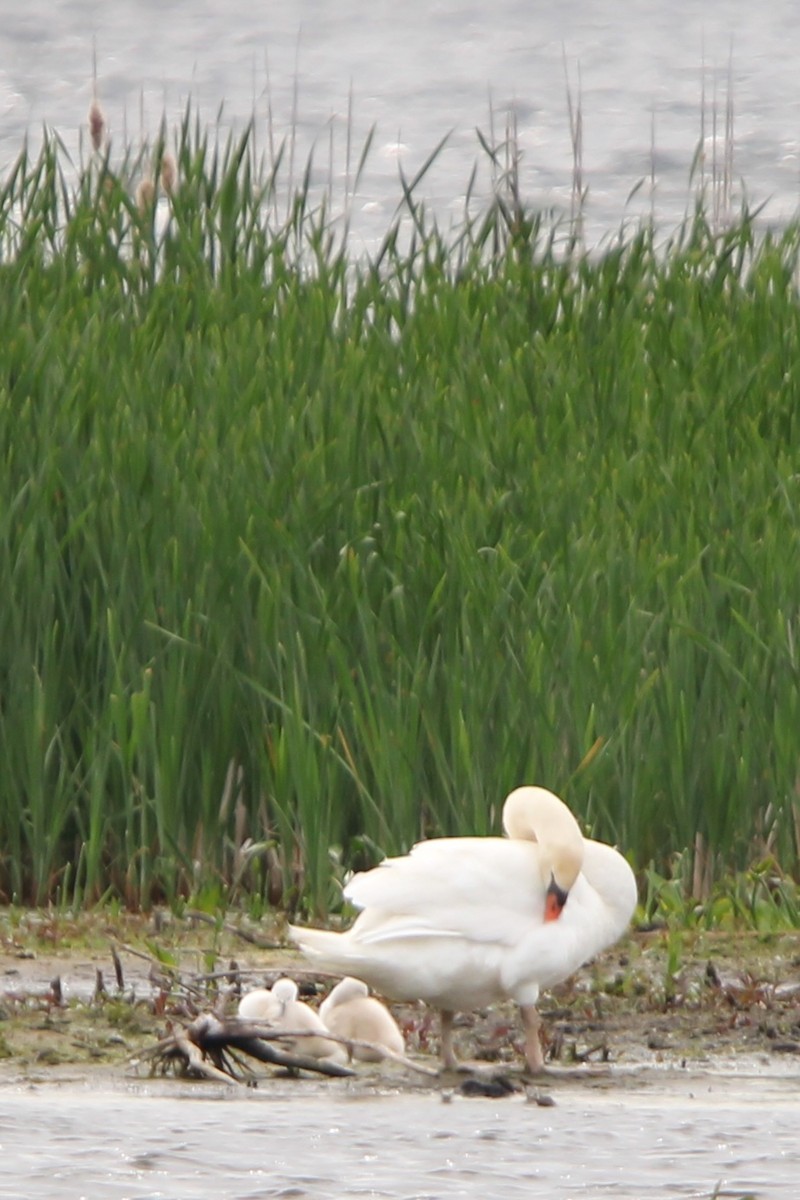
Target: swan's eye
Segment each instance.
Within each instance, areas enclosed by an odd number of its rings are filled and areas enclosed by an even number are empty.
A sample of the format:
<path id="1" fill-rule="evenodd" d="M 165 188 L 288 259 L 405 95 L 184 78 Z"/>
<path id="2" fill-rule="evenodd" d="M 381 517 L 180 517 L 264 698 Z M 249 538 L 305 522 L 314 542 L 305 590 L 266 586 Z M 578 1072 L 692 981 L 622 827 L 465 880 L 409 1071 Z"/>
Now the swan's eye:
<path id="1" fill-rule="evenodd" d="M 546 892 L 544 918 L 546 922 L 554 920 L 559 917 L 568 897 L 568 893 L 557 884 L 551 875 L 551 880 Z"/>

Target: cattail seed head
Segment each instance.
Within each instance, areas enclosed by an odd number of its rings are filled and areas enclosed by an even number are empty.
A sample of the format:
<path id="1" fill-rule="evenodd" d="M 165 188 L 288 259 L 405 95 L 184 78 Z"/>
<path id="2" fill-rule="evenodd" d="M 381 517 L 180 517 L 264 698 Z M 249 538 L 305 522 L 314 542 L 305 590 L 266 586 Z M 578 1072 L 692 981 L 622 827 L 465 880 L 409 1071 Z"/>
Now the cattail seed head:
<path id="1" fill-rule="evenodd" d="M 176 185 L 177 179 L 177 167 L 175 159 L 171 153 L 166 153 L 163 157 L 161 163 L 161 184 L 165 192 L 168 196 L 172 195 Z"/>
<path id="2" fill-rule="evenodd" d="M 153 206 L 155 199 L 155 186 L 152 179 L 148 177 L 144 177 L 140 181 L 136 189 L 135 200 L 139 213 L 143 215 L 147 213 Z"/>
<path id="3" fill-rule="evenodd" d="M 92 100 L 88 115 L 89 129 L 92 145 L 95 151 L 99 151 L 103 143 L 105 130 L 105 119 L 101 108 L 96 99 Z"/>

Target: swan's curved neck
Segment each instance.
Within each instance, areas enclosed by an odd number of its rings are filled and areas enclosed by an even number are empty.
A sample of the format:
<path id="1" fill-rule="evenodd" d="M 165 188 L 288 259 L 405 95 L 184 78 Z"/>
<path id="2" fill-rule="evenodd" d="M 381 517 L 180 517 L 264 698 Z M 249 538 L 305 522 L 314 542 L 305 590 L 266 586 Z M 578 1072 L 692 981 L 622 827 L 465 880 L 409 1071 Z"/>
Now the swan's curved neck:
<path id="1" fill-rule="evenodd" d="M 581 836 L 577 823 L 572 813 L 560 799 L 545 789 L 536 787 L 520 787 L 509 793 L 503 808 L 503 828 L 510 838 L 552 843 L 576 843 Z"/>
<path id="2" fill-rule="evenodd" d="M 560 799 L 545 789 L 536 787 L 521 787 L 509 794 L 503 807 L 503 825 L 508 836 L 513 839 L 538 842 L 540 849 L 540 867 L 544 886 L 566 894 L 579 874 L 583 860 L 583 838 L 574 816 Z"/>

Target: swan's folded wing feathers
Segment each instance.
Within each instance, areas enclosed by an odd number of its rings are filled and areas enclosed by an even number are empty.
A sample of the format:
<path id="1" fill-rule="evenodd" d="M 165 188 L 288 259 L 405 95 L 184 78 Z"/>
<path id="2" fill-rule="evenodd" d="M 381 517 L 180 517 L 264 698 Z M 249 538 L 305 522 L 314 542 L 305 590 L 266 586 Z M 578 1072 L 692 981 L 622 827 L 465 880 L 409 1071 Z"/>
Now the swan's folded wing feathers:
<path id="1" fill-rule="evenodd" d="M 419 913 L 389 913 L 376 909 L 370 909 L 361 914 L 347 935 L 353 946 L 363 946 L 412 941 L 469 942 L 475 944 L 514 946 L 528 927 L 507 912 L 488 905 L 479 910 L 473 908 L 468 921 L 463 911 L 451 908 L 443 909 L 429 916 Z"/>
<path id="2" fill-rule="evenodd" d="M 362 925 L 357 923 L 351 931 L 351 940 L 354 945 L 362 946 L 375 945 L 383 943 L 416 939 L 450 939 L 463 936 L 459 931 L 436 925 L 417 916 L 396 916 L 388 917 L 384 914 L 380 914 L 380 921 L 373 924 Z"/>
<path id="3" fill-rule="evenodd" d="M 510 920 L 528 916 L 538 921 L 543 913 L 544 894 L 536 845 L 497 838 L 456 838 L 418 843 L 406 857 L 387 859 L 376 868 L 352 877 L 343 894 L 356 908 L 401 914 L 406 917 L 417 914 L 437 928 L 449 928 L 466 933 L 490 909 L 501 926 Z"/>

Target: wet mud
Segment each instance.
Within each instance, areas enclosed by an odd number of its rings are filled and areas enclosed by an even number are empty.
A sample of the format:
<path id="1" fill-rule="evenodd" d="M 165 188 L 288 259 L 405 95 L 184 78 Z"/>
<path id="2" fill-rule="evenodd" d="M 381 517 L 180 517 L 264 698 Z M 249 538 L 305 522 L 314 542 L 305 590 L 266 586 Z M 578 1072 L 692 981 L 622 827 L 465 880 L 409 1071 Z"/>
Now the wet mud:
<path id="1" fill-rule="evenodd" d="M 147 1076 L 151 1070 L 150 1050 L 172 1029 L 188 1024 L 200 1013 L 232 1014 L 241 991 L 290 974 L 312 1006 L 322 999 L 333 981 L 309 970 L 301 956 L 281 944 L 280 929 L 265 929 L 240 918 L 226 924 L 203 917 L 63 916 L 19 912 L 0 916 L 0 1080 Z M 541 998 L 548 1088 L 564 1076 L 590 1078 L 597 1086 L 610 1077 L 641 1078 L 648 1069 L 686 1071 L 752 1068 L 781 1075 L 800 1070 L 800 933 L 760 934 L 657 930 L 632 931 L 620 945 Z M 538 1084 L 523 1072 L 519 1016 L 510 1004 L 457 1017 L 456 1048 L 461 1057 L 510 1082 L 510 1091 L 529 1091 Z M 438 1016 L 422 1005 L 392 1005 L 411 1058 L 435 1067 L 438 1048 Z M 377 1070 L 358 1065 L 362 1087 L 380 1086 L 389 1075 L 393 1089 L 460 1086 L 460 1080 L 431 1079 L 385 1063 Z M 336 1086 L 338 1081 L 321 1081 L 318 1086 Z M 265 1067 L 264 1080 L 277 1073 Z"/>

